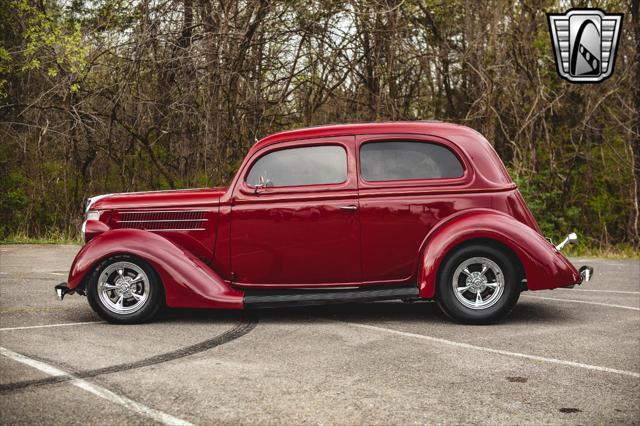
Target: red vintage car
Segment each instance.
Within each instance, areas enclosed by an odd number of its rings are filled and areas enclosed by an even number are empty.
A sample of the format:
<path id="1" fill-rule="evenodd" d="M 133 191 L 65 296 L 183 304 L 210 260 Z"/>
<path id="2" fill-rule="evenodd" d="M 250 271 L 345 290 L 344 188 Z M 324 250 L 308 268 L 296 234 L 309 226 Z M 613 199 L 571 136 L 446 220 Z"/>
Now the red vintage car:
<path id="1" fill-rule="evenodd" d="M 74 292 L 87 296 L 91 306 L 103 319 L 115 323 L 136 323 L 151 319 L 162 306 L 188 308 L 237 309 L 361 301 L 435 299 L 443 311 L 454 320 L 467 323 L 495 322 L 510 312 L 522 291 L 572 286 L 590 278 L 594 270 L 586 266 L 579 272 L 559 251 L 575 234 L 556 247 L 543 237 L 532 214 L 490 143 L 479 133 L 464 126 L 435 122 L 395 122 L 317 127 L 277 133 L 260 140 L 250 150 L 229 187 L 100 195 L 89 199 L 82 228 L 85 242 L 72 264 L 67 283 L 55 286 L 59 299 Z"/>

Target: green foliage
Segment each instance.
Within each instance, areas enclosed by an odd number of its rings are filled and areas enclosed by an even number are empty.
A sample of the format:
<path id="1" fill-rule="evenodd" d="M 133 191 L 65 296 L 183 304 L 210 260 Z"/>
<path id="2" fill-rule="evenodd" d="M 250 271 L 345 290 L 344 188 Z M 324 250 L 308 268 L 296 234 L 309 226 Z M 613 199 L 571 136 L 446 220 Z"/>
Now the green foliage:
<path id="1" fill-rule="evenodd" d="M 26 74 L 34 71 L 43 70 L 48 77 L 52 79 L 60 78 L 64 81 L 68 91 L 75 92 L 80 88 L 74 80 L 80 78 L 81 74 L 85 71 L 87 51 L 83 40 L 82 29 L 80 23 L 66 17 L 60 7 L 56 7 L 56 2 L 42 4 L 28 0 L 13 0 L 8 3 L 8 9 L 0 14 L 1 26 L 4 31 L 12 31 L 21 39 L 20 48 L 12 49 L 3 42 L 0 46 L 0 75 L 6 75 L 11 73 Z M 0 97 L 7 97 L 6 86 L 8 82 L 6 78 L 0 78 Z"/>
<path id="2" fill-rule="evenodd" d="M 555 241 L 561 240 L 567 234 L 574 231 L 574 227 L 575 219 L 580 215 L 580 209 L 574 206 L 563 205 L 562 200 L 562 188 L 555 184 L 550 172 L 546 170 L 536 174 L 525 176 L 519 175 L 511 168 L 510 173 L 538 223 L 544 235 Z M 561 214 L 549 214 L 549 212 L 558 212 Z"/>
<path id="3" fill-rule="evenodd" d="M 11 67 L 12 61 L 11 56 L 8 50 L 0 43 L 0 99 L 6 98 L 8 95 L 7 90 L 8 80 L 4 77 L 11 71 Z"/>
<path id="4" fill-rule="evenodd" d="M 21 219 L 24 215 L 25 211 L 29 204 L 29 199 L 26 193 L 26 189 L 29 185 L 29 180 L 23 176 L 18 172 L 11 172 L 8 176 L 4 177 L 0 194 L 0 239 L 2 239 L 20 227 L 21 223 Z"/>

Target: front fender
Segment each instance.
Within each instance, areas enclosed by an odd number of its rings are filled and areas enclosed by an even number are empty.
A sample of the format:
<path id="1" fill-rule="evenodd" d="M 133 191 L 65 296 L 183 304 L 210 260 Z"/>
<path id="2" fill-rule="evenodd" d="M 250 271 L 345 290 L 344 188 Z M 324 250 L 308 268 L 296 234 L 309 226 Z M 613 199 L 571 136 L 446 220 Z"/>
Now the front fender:
<path id="1" fill-rule="evenodd" d="M 508 215 L 497 211 L 482 209 L 468 212 L 448 220 L 433 230 L 426 238 L 418 278 L 421 298 L 434 298 L 438 271 L 447 254 L 460 244 L 473 239 L 492 239 L 510 248 L 518 257 L 523 267 L 529 290 L 539 290 L 567 286 L 581 282 L 579 273 L 568 260 L 536 231 Z"/>
<path id="2" fill-rule="evenodd" d="M 117 254 L 130 254 L 138 257 L 149 263 L 159 275 L 164 288 L 167 305 L 171 307 L 198 308 L 216 308 L 239 309 L 243 308 L 243 293 L 230 287 L 219 275 L 197 257 L 170 241 L 152 232 L 134 229 L 117 229 L 102 233 L 89 241 L 76 256 L 72 264 L 68 279 L 68 289 L 76 289 L 101 260 Z"/>

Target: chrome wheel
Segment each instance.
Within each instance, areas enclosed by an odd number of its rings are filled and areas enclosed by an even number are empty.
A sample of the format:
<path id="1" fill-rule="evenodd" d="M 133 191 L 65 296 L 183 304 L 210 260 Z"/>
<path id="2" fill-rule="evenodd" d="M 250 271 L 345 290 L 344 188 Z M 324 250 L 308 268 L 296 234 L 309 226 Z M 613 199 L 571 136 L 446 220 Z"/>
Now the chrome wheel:
<path id="1" fill-rule="evenodd" d="M 98 297 L 105 308 L 114 313 L 119 314 L 131 314 L 140 310 L 146 304 L 151 292 L 151 286 L 147 275 L 141 267 L 133 263 L 124 261 L 113 263 L 105 268 L 101 273 L 98 282 L 97 289 Z"/>
<path id="2" fill-rule="evenodd" d="M 484 257 L 473 257 L 462 262 L 454 271 L 452 283 L 454 295 L 458 301 L 468 308 L 476 310 L 486 309 L 494 305 L 502 296 L 504 289 L 504 275 L 500 267 L 493 261 Z"/>

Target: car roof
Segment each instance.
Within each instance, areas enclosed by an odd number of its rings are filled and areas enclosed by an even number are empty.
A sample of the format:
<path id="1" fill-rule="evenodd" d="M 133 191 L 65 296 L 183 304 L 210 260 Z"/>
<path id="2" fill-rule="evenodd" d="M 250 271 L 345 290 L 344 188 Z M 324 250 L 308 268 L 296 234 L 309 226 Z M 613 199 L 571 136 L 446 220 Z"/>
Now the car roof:
<path id="1" fill-rule="evenodd" d="M 272 134 L 262 139 L 255 143 L 252 150 L 258 150 L 266 146 L 281 142 L 300 139 L 306 139 L 337 136 L 342 136 L 364 134 L 409 133 L 440 135 L 461 132 L 472 132 L 477 135 L 478 133 L 472 129 L 461 125 L 433 120 L 425 120 L 423 121 L 406 121 L 374 122 L 347 124 L 333 124 L 314 126 L 303 128 L 284 131 Z"/>
<path id="2" fill-rule="evenodd" d="M 264 138 L 255 143 L 249 151 L 247 157 L 268 146 L 289 141 L 329 137 L 380 134 L 415 134 L 436 136 L 448 140 L 456 145 L 473 163 L 474 168 L 483 175 L 490 182 L 501 184 L 506 184 L 512 182 L 502 162 L 489 142 L 478 131 L 462 125 L 431 120 L 424 121 L 410 121 L 376 122 L 349 124 L 335 124 L 303 128 L 275 133 Z"/>

